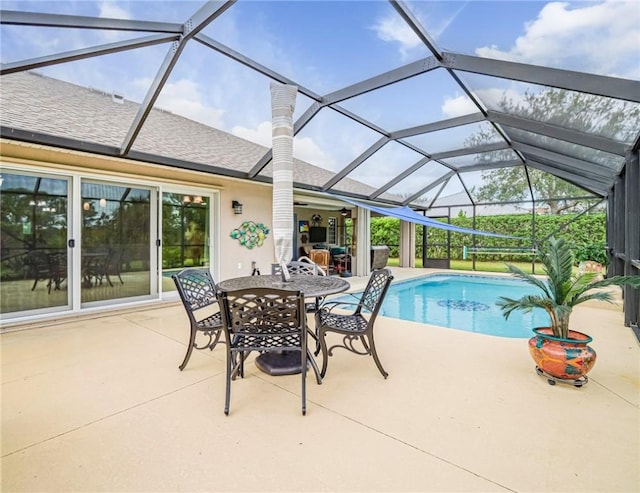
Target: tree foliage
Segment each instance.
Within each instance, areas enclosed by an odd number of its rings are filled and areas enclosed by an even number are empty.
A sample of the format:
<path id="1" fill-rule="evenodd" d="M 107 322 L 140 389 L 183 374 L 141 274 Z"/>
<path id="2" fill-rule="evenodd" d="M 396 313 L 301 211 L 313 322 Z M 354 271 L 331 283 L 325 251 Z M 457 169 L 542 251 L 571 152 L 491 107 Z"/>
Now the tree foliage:
<path id="1" fill-rule="evenodd" d="M 536 215 L 535 242 L 541 242 L 551 236 L 564 239 L 576 253 L 576 260 L 591 260 L 602 261 L 602 257 L 590 258 L 592 252 L 603 252 L 606 244 L 606 214 L 599 211 L 578 216 L 575 214 L 553 215 Z M 507 215 L 483 216 L 476 217 L 475 229 L 518 237 L 523 239 L 510 239 L 482 236 L 476 236 L 475 246 L 490 248 L 500 248 L 509 247 L 522 248 L 531 247 L 532 218 L 530 214 L 509 214 Z M 449 238 L 451 259 L 462 259 L 463 246 L 474 246 L 472 234 L 452 233 L 442 229 L 427 228 L 428 258 L 445 258 L 447 254 L 446 246 Z M 398 257 L 400 223 L 399 219 L 388 217 L 380 217 L 371 219 L 371 245 L 389 245 L 391 257 Z M 530 260 L 522 255 L 512 256 L 502 254 L 488 255 L 483 253 L 482 260 L 508 261 Z M 459 216 L 451 218 L 451 224 L 467 228 L 474 228 L 473 218 Z M 416 257 L 422 256 L 422 248 L 421 244 L 423 225 L 416 225 Z"/>
<path id="2" fill-rule="evenodd" d="M 549 89 L 539 92 L 526 91 L 520 100 L 510 99 L 504 95 L 498 104 L 500 110 L 504 113 L 556 125 L 621 141 L 627 141 L 637 133 L 637 126 L 640 119 L 640 109 L 637 105 L 609 98 L 557 89 Z M 585 190 L 549 173 L 529 167 L 510 167 L 490 170 L 482 172 L 483 184 L 471 190 L 479 202 L 531 200 L 530 183 L 536 200 L 559 199 L 547 203 L 552 214 L 564 211 L 575 211 L 580 203 L 571 197 L 590 195 Z M 559 152 L 602 165 L 604 169 L 616 169 L 620 166 L 615 156 L 599 153 L 588 148 L 564 142 L 561 151 L 557 150 L 559 141 L 543 136 L 536 136 L 541 148 Z M 491 142 L 495 134 L 491 128 L 485 127 L 468 138 L 465 144 L 472 147 Z M 510 159 L 511 153 L 507 150 L 488 153 L 478 158 L 479 162 L 491 162 Z"/>

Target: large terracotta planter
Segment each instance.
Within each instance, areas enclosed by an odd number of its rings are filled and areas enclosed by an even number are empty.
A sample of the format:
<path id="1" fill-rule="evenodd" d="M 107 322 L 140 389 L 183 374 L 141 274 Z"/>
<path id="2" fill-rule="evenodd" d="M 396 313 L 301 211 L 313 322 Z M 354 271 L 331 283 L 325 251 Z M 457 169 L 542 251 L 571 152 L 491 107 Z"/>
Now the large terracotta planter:
<path id="1" fill-rule="evenodd" d="M 536 371 L 540 374 L 549 377 L 549 383 L 554 385 L 556 381 L 570 383 L 578 387 L 587 383 L 588 379 L 586 375 L 594 366 L 596 359 L 596 352 L 588 344 L 593 339 L 582 333 L 570 330 L 568 338 L 554 337 L 551 328 L 537 328 L 533 330 L 536 335 L 529 340 L 529 350 L 536 364 Z"/>

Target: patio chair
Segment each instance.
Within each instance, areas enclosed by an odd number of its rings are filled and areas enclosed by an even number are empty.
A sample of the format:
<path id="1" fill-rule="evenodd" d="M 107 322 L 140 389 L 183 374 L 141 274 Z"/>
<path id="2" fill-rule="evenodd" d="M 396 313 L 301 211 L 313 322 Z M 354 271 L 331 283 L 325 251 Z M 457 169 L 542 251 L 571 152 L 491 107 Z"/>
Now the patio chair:
<path id="1" fill-rule="evenodd" d="M 377 353 L 373 334 L 375 321 L 389 286 L 393 278 L 390 270 L 385 268 L 373 271 L 366 287 L 359 301 L 355 303 L 337 301 L 333 302 L 326 302 L 316 313 L 316 335 L 320 342 L 323 358 L 321 377 L 325 376 L 329 358 L 335 348 L 343 348 L 355 354 L 372 356 L 379 370 L 385 379 L 389 376 L 382 366 Z M 341 343 L 327 348 L 326 337 L 327 332 L 333 332 L 343 336 Z M 333 313 L 334 309 L 344 309 L 355 306 L 354 311 L 350 314 L 343 314 Z M 358 339 L 364 348 L 362 349 L 353 345 Z M 365 318 L 363 311 L 369 312 Z M 320 352 L 316 348 L 316 354 Z"/>
<path id="2" fill-rule="evenodd" d="M 199 350 L 208 349 L 213 350 L 217 344 L 223 331 L 222 319 L 218 304 L 215 283 L 209 271 L 205 269 L 198 269 L 188 268 L 180 271 L 172 276 L 178 292 L 190 322 L 190 338 L 186 354 L 182 363 L 178 368 L 182 371 L 187 364 L 194 348 Z M 196 337 L 199 332 L 208 337 L 208 341 L 202 346 L 197 345 Z M 205 316 L 196 316 L 196 312 L 206 309 Z"/>
<path id="3" fill-rule="evenodd" d="M 229 415 L 231 379 L 236 375 L 244 378 L 244 362 L 250 352 L 257 351 L 261 353 L 295 351 L 300 353 L 302 382 L 302 414 L 306 415 L 306 375 L 308 358 L 313 359 L 308 352 L 307 342 L 306 318 L 303 294 L 298 291 L 261 288 L 252 288 L 230 291 L 221 291 L 220 302 L 227 349 L 227 363 L 225 407 L 225 415 Z"/>
<path id="4" fill-rule="evenodd" d="M 314 263 L 307 257 L 302 257 L 297 261 L 290 261 L 287 265 L 290 274 L 305 275 L 317 275 L 326 276 L 326 274 L 321 267 Z M 306 313 L 315 313 L 319 308 L 325 297 L 316 297 L 314 301 L 305 303 L 305 307 Z M 272 266 L 272 275 L 279 275 L 282 271 L 280 264 L 274 263 Z M 319 341 L 317 338 L 315 332 L 309 330 L 309 334 L 316 342 L 316 352 L 320 345 Z M 311 360 L 315 372 L 319 380 L 319 371 L 314 360 Z"/>
<path id="5" fill-rule="evenodd" d="M 383 268 L 387 266 L 389 255 L 389 246 L 371 246 L 371 269 L 374 270 Z"/>
<path id="6" fill-rule="evenodd" d="M 327 276 L 330 272 L 330 254 L 329 250 L 323 249 L 312 249 L 309 253 L 309 257 L 313 263 L 317 264 L 323 271 Z"/>
<path id="7" fill-rule="evenodd" d="M 327 272 L 319 265 L 312 261 L 309 257 L 305 256 L 301 256 L 298 260 L 297 262 L 300 264 L 311 264 L 315 266 L 317 270 L 316 274 L 319 275 L 326 276 Z"/>
<path id="8" fill-rule="evenodd" d="M 307 260 L 290 261 L 287 265 L 288 273 L 294 275 L 326 275 L 326 273 L 316 264 L 306 257 L 303 257 Z M 280 275 L 282 271 L 281 265 L 277 263 L 273 263 L 271 267 L 271 275 Z M 307 312 L 314 312 L 321 301 L 321 298 L 317 298 L 315 303 L 307 303 Z"/>

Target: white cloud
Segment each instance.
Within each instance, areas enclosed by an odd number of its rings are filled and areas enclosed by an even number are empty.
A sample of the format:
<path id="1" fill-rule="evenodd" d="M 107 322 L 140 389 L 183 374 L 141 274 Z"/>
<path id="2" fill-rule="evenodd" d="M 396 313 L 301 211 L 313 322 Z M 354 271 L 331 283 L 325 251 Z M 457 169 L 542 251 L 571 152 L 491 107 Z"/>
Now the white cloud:
<path id="1" fill-rule="evenodd" d="M 392 13 L 386 17 L 380 18 L 372 28 L 381 40 L 386 41 L 399 43 L 399 50 L 403 59 L 407 58 L 409 51 L 419 47 L 424 47 L 423 43 L 402 18 L 397 13 Z M 412 12 L 431 37 L 436 40 L 446 31 L 469 2 L 462 2 L 457 10 L 451 13 L 442 14 L 437 7 L 432 7 L 429 3 L 421 2 L 416 2 L 411 7 Z M 429 12 L 423 11 L 428 8 Z"/>
<path id="2" fill-rule="evenodd" d="M 325 151 L 310 137 L 296 137 L 294 141 L 294 146 L 293 151 L 296 158 L 303 160 L 329 170 L 337 170 L 337 165 L 333 156 Z"/>
<path id="3" fill-rule="evenodd" d="M 107 1 L 103 1 L 98 3 L 99 17 L 104 18 L 132 19 L 128 11 L 123 8 L 119 6 L 114 2 Z"/>
<path id="4" fill-rule="evenodd" d="M 547 65 L 621 77 L 640 78 L 640 21 L 638 1 L 621 1 L 609 0 L 598 4 L 590 3 L 573 9 L 567 2 L 552 2 L 545 5 L 535 20 L 525 25 L 525 31 L 508 50 L 503 50 L 496 46 L 484 47 L 475 50 L 479 56 L 510 60 L 541 65 Z"/>
<path id="5" fill-rule="evenodd" d="M 443 115 L 449 118 L 466 115 L 472 113 L 477 112 L 478 110 L 474 103 L 466 95 L 460 95 L 455 97 L 445 97 L 444 103 L 442 105 L 441 110 Z"/>
<path id="6" fill-rule="evenodd" d="M 258 126 L 254 129 L 244 127 L 237 125 L 232 128 L 231 133 L 237 136 L 261 145 L 267 147 L 271 147 L 272 143 L 272 127 L 271 122 L 265 121 L 258 124 Z"/>
<path id="7" fill-rule="evenodd" d="M 510 89 L 491 88 L 473 91 L 477 98 L 489 109 L 498 107 L 498 103 L 504 98 L 518 104 L 523 100 L 523 95 L 518 91 Z M 465 95 L 461 95 L 454 97 L 446 97 L 441 109 L 443 115 L 448 118 L 456 117 L 478 112 L 479 110 L 475 104 Z"/>
<path id="8" fill-rule="evenodd" d="M 395 15 L 389 17 L 378 19 L 372 28 L 380 39 L 384 41 L 399 43 L 399 51 L 404 59 L 408 51 L 422 45 L 419 38 L 403 20 L 399 16 Z"/>
<path id="9" fill-rule="evenodd" d="M 98 17 L 103 18 L 109 18 L 124 19 L 128 20 L 133 18 L 131 14 L 125 9 L 121 7 L 114 2 L 108 1 L 102 1 L 97 4 L 98 10 Z M 97 31 L 97 32 L 102 42 L 114 42 L 134 37 L 133 33 L 127 32 L 104 30 Z"/>
<path id="10" fill-rule="evenodd" d="M 296 137 L 294 141 L 293 152 L 295 158 L 306 161 L 326 169 L 336 169 L 336 162 L 333 156 L 323 150 L 311 137 L 306 136 L 304 137 Z M 258 124 L 256 128 L 248 128 L 241 126 L 235 126 L 231 131 L 234 135 L 270 148 L 272 145 L 272 125 L 270 121 L 264 121 Z"/>
<path id="11" fill-rule="evenodd" d="M 157 106 L 161 108 L 216 128 L 223 128 L 223 122 L 224 110 L 210 106 L 204 103 L 204 99 L 200 87 L 196 82 L 186 79 L 181 79 L 174 82 L 165 84 L 156 102 Z M 150 87 L 152 80 L 147 78 L 134 80 L 134 85 L 146 89 Z"/>

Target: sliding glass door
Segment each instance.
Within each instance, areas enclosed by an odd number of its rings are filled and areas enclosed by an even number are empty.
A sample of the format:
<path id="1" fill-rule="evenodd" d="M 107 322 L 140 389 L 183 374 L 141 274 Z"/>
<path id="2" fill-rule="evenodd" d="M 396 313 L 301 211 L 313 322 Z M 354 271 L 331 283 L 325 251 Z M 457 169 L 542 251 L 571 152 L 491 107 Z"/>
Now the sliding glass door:
<path id="1" fill-rule="evenodd" d="M 0 213 L 2 248 L 2 263 L 0 273 L 1 319 L 26 317 L 54 311 L 79 311 L 83 309 L 158 298 L 161 289 L 166 292 L 176 291 L 170 275 L 186 267 L 211 268 L 216 236 L 213 232 L 216 192 L 204 194 L 196 188 L 172 186 L 160 193 L 160 187 L 133 181 L 109 181 L 105 179 L 74 174 L 58 175 L 19 168 L 3 168 L 0 177 Z"/>
<path id="2" fill-rule="evenodd" d="M 83 180 L 81 188 L 82 227 L 81 234 L 81 300 L 83 304 L 107 300 L 155 295 L 155 247 L 152 247 L 152 222 L 151 205 L 155 189 L 87 180 Z"/>
<path id="3" fill-rule="evenodd" d="M 1 267 L 0 272 L 0 302 L 3 319 L 8 313 L 27 312 L 57 311 L 70 308 L 69 282 L 68 227 L 69 222 L 68 211 L 70 183 L 68 178 L 42 174 L 3 170 L 0 180 Z"/>
<path id="4" fill-rule="evenodd" d="M 203 268 L 211 266 L 211 213 L 213 200 L 212 196 L 198 194 L 193 191 L 187 190 L 182 192 L 173 192 L 167 191 L 162 194 L 162 286 L 163 292 L 175 290 L 175 286 L 171 278 L 172 274 L 184 268 L 189 267 Z"/>

